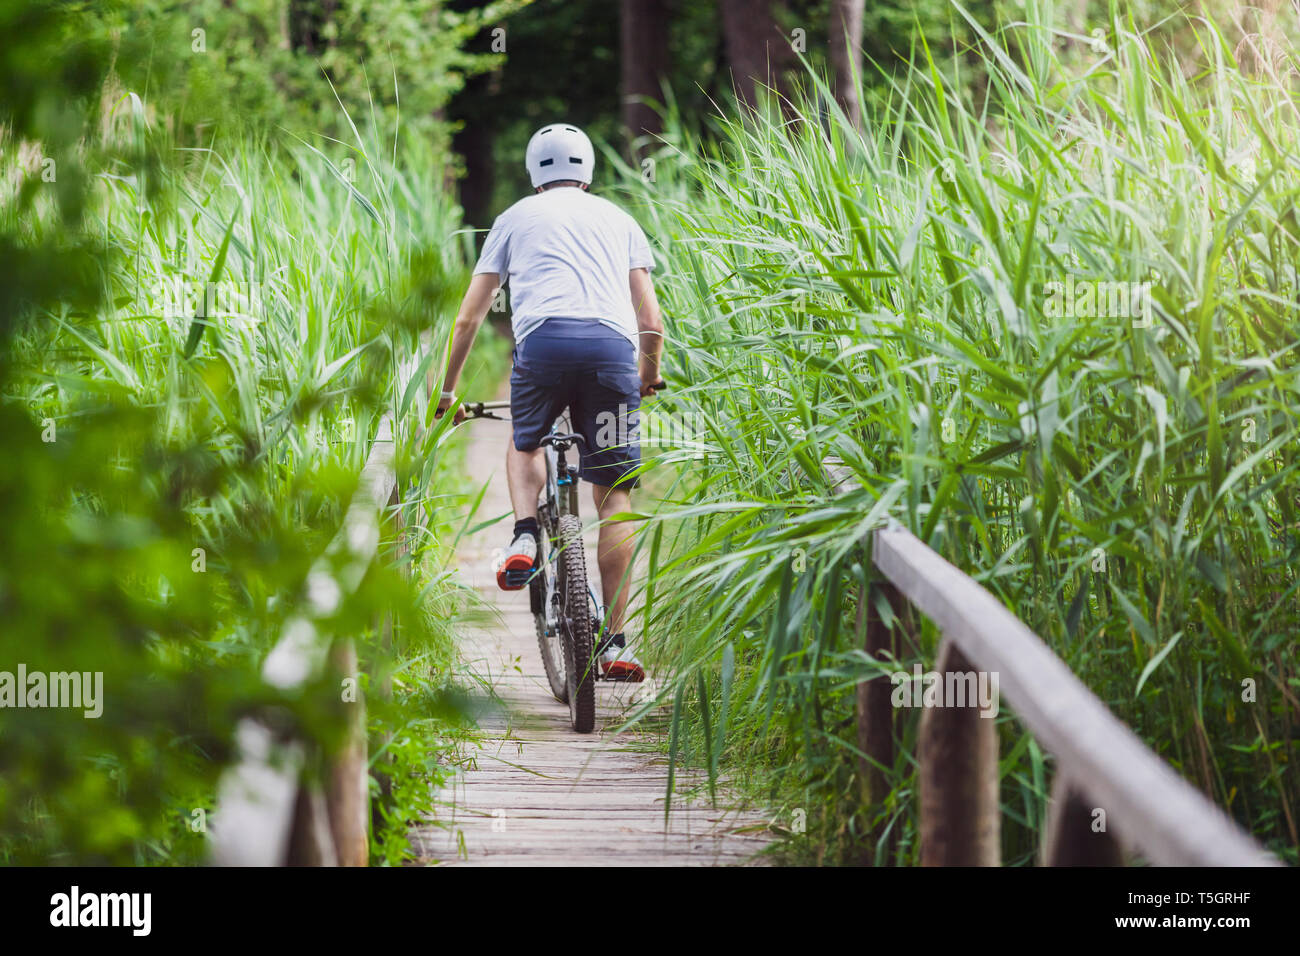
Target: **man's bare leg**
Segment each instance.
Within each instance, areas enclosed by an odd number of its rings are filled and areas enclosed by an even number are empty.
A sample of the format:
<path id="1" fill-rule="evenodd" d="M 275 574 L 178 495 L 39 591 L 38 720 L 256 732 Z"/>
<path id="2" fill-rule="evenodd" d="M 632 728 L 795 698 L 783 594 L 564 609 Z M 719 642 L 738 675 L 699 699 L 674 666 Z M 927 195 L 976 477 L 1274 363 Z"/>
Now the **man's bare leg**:
<path id="1" fill-rule="evenodd" d="M 608 615 L 607 634 L 622 633 L 630 586 L 627 574 L 633 552 L 632 533 L 631 526 L 623 523 L 606 523 L 615 513 L 631 511 L 630 493 L 627 489 L 593 485 L 593 497 L 598 515 L 602 522 L 599 531 L 597 553 L 603 599 Z"/>
<path id="2" fill-rule="evenodd" d="M 539 496 L 545 483 L 545 463 L 543 457 L 543 449 L 539 448 L 531 451 L 518 451 L 512 442 L 509 443 L 507 455 L 507 477 L 511 501 L 516 519 L 536 518 Z"/>

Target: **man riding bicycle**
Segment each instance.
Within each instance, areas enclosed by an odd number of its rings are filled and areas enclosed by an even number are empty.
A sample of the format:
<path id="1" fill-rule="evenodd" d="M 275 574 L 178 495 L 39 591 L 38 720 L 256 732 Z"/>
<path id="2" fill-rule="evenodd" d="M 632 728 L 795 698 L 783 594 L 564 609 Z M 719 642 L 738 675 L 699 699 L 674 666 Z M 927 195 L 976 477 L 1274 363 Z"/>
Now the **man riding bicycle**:
<path id="1" fill-rule="evenodd" d="M 569 124 L 553 124 L 536 131 L 527 145 L 525 162 L 535 194 L 518 201 L 494 220 L 456 319 L 439 414 L 456 401 L 454 391 L 477 332 L 502 284 L 510 283 L 514 344 L 510 399 L 513 440 L 507 451 L 507 478 L 516 521 L 512 538 L 496 577 L 504 590 L 520 590 L 536 565 L 539 535 L 537 504 L 546 478 L 541 442 L 560 413 L 568 407 L 574 430 L 582 436 L 580 477 L 591 483 L 600 525 L 597 554 L 606 619 L 597 650 L 603 677 L 642 682 L 645 671 L 627 647 L 623 630 L 629 587 L 628 570 L 632 555 L 630 535 L 607 519 L 631 508 L 630 495 L 641 460 L 637 431 L 640 401 L 658 384 L 663 329 L 650 271 L 654 264 L 647 238 L 633 218 L 611 202 L 588 194 L 595 158 L 591 142 L 581 130 Z"/>

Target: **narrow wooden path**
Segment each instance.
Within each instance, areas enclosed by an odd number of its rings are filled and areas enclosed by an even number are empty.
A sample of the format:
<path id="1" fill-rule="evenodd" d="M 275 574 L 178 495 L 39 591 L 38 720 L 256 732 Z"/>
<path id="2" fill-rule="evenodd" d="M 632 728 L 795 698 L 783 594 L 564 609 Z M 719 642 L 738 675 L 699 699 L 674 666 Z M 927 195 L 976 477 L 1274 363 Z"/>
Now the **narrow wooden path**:
<path id="1" fill-rule="evenodd" d="M 629 748 L 639 733 L 612 733 L 640 690 L 639 685 L 598 683 L 597 729 L 592 735 L 577 735 L 568 726 L 568 709 L 551 696 L 539 656 L 526 592 L 499 592 L 490 567 L 493 551 L 505 545 L 513 519 L 508 518 L 463 540 L 458 556 L 461 573 L 500 617 L 473 627 L 461 635 L 462 653 L 475 673 L 492 686 L 505 706 L 480 721 L 487 735 L 469 769 L 442 796 L 439 825 L 418 828 L 411 837 L 423 862 L 445 865 L 734 865 L 755 863 L 753 856 L 772 839 L 762 816 L 731 812 L 701 799 L 688 801 L 675 794 L 673 808 L 665 820 L 667 763 Z M 508 423 L 479 420 L 460 426 L 469 431 L 469 472 L 478 481 L 490 479 L 477 520 L 485 520 L 510 511 L 504 468 Z M 594 566 L 594 537 L 588 536 L 588 561 Z M 586 485 L 580 507 L 592 513 Z"/>

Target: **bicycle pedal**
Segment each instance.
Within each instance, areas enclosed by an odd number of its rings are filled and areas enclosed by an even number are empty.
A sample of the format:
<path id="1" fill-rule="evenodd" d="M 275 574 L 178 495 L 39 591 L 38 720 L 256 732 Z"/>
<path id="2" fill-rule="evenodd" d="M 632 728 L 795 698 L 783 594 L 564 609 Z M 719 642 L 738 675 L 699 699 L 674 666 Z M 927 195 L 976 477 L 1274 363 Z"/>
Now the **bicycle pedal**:
<path id="1" fill-rule="evenodd" d="M 496 572 L 497 583 L 501 589 L 510 591 L 522 589 L 527 586 L 534 573 L 534 566 L 523 556 L 516 555 L 508 558 L 506 566 L 498 568 Z M 517 566 L 511 567 L 511 562 Z"/>

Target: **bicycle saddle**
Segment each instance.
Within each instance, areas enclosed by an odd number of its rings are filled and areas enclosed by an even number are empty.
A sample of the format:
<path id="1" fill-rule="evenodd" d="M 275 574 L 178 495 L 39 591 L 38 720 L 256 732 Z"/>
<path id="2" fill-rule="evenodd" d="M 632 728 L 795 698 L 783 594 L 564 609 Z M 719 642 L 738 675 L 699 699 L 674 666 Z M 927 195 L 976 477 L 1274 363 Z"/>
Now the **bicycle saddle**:
<path id="1" fill-rule="evenodd" d="M 576 443 L 585 443 L 582 435 L 575 433 L 550 433 L 540 440 L 540 445 L 552 445 L 566 448 Z"/>

